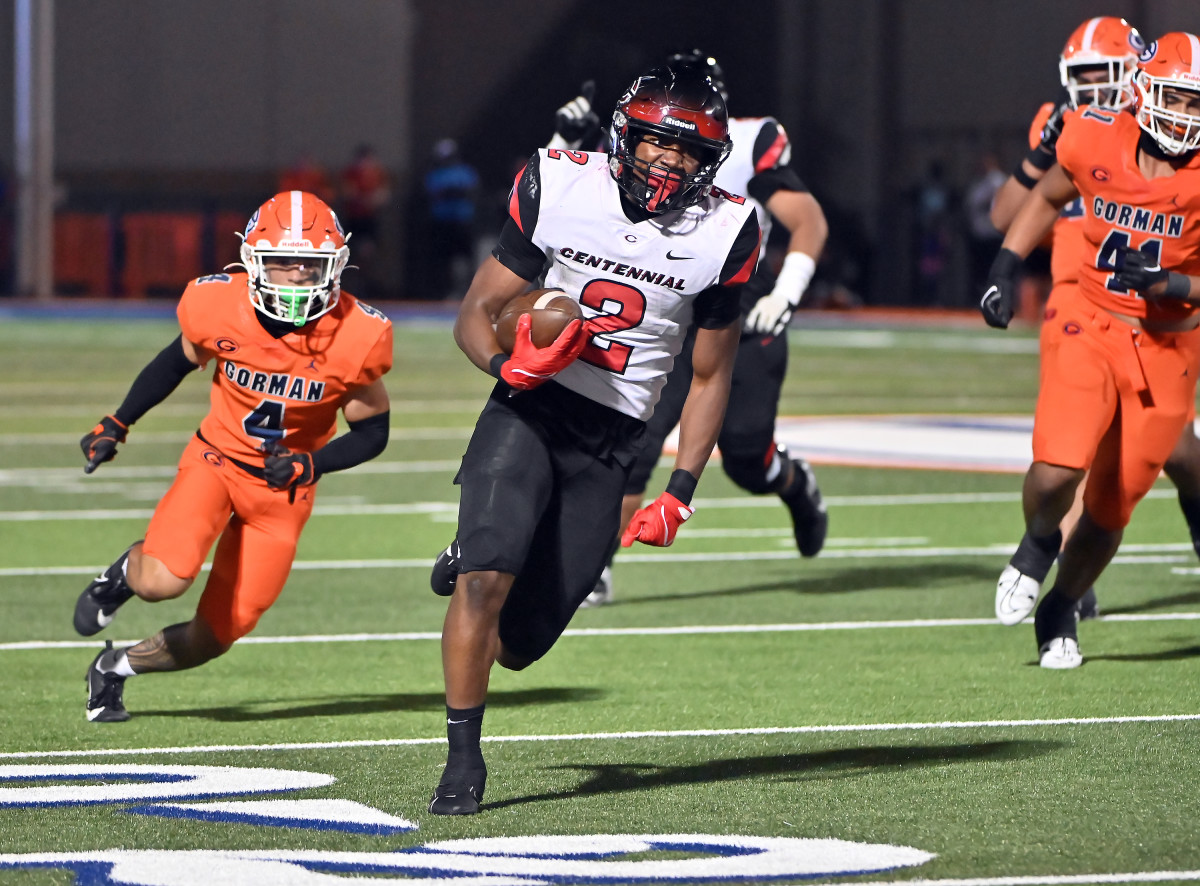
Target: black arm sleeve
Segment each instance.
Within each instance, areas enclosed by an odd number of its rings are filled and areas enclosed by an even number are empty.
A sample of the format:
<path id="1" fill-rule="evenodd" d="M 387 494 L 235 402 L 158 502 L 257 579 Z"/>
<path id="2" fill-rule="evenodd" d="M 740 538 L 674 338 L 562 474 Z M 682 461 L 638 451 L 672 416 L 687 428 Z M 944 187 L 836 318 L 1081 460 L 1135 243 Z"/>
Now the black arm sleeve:
<path id="1" fill-rule="evenodd" d="M 764 206 L 775 192 L 783 190 L 805 193 L 809 190 L 795 171 L 790 167 L 785 166 L 769 169 L 752 177 L 747 185 L 747 194 Z"/>
<path id="2" fill-rule="evenodd" d="M 329 472 L 347 469 L 374 458 L 383 452 L 388 442 L 390 423 L 390 412 L 386 411 L 359 421 L 349 423 L 349 432 L 331 440 L 324 446 L 312 453 L 314 478 Z"/>
<path id="3" fill-rule="evenodd" d="M 136 378 L 122 403 L 113 414 L 116 419 L 128 427 L 169 396 L 178 386 L 186 375 L 199 367 L 188 359 L 184 353 L 181 334 L 145 366 Z"/>
<path id="4" fill-rule="evenodd" d="M 491 254 L 504 266 L 521 278 L 532 281 L 540 275 L 547 261 L 545 254 L 523 233 L 517 223 L 510 217 L 503 227 L 498 241 Z"/>
<path id="5" fill-rule="evenodd" d="M 740 287 L 717 285 L 705 290 L 698 294 L 694 303 L 694 322 L 699 328 L 708 329 L 723 328 L 740 318 Z"/>

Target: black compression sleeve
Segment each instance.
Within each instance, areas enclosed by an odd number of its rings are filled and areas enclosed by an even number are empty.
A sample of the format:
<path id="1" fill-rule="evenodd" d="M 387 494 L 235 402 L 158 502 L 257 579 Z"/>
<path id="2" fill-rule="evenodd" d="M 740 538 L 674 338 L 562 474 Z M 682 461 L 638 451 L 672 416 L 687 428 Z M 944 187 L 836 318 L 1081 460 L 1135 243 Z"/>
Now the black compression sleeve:
<path id="1" fill-rule="evenodd" d="M 507 268 L 524 279 L 532 281 L 540 275 L 546 264 L 546 256 L 521 230 L 517 223 L 511 217 L 506 220 L 498 241 L 491 254 Z"/>
<path id="2" fill-rule="evenodd" d="M 186 375 L 199 367 L 188 359 L 184 353 L 181 334 L 157 355 L 139 373 L 121 405 L 113 414 L 116 419 L 128 427 L 169 396 L 178 386 Z"/>
<path id="3" fill-rule="evenodd" d="M 388 441 L 390 422 L 390 412 L 385 412 L 349 424 L 349 433 L 336 437 L 324 446 L 312 453 L 314 473 L 314 478 L 326 473 L 347 469 L 374 458 L 384 451 Z"/>

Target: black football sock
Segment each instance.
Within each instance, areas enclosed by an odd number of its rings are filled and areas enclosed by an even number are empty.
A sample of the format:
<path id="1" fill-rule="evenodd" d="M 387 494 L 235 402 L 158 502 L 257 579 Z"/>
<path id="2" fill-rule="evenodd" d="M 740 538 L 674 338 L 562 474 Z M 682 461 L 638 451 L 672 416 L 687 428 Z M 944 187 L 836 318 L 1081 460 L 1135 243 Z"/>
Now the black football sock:
<path id="1" fill-rule="evenodd" d="M 1017 550 L 1010 560 L 1010 564 L 1023 574 L 1028 576 L 1040 583 L 1044 581 L 1059 552 L 1062 542 L 1062 530 L 1056 530 L 1052 535 L 1044 537 L 1035 537 L 1026 532 L 1021 540 Z"/>
<path id="2" fill-rule="evenodd" d="M 483 717 L 486 705 L 482 704 L 475 707 L 464 709 L 457 709 L 447 706 L 447 732 L 449 748 L 446 769 L 476 769 L 483 765 L 482 753 L 480 748 Z"/>
<path id="3" fill-rule="evenodd" d="M 1180 491 L 1178 498 L 1180 507 L 1189 528 L 1191 534 L 1194 538 L 1200 535 L 1200 498 L 1193 498 L 1187 497 Z"/>
<path id="4" fill-rule="evenodd" d="M 1075 611 L 1078 601 L 1069 598 L 1055 587 L 1043 597 L 1036 610 L 1034 622 L 1036 641 L 1039 647 L 1053 639 L 1063 637 L 1077 638 L 1077 622 L 1075 616 Z"/>

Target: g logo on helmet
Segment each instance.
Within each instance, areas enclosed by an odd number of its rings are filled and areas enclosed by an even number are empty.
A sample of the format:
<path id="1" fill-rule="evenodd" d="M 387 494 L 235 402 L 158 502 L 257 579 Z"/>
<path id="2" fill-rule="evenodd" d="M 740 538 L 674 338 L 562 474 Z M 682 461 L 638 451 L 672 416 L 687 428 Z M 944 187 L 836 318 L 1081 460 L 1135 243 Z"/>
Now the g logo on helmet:
<path id="1" fill-rule="evenodd" d="M 1144 60 L 1143 55 L 1148 52 L 1148 47 L 1143 37 L 1136 30 L 1132 30 L 1128 36 L 1128 41 L 1131 47 L 1139 56 L 1139 60 Z"/>
<path id="2" fill-rule="evenodd" d="M 1145 63 L 1153 59 L 1157 52 L 1158 44 L 1157 40 L 1143 47 L 1139 55 L 1139 63 Z"/>
<path id="3" fill-rule="evenodd" d="M 259 211 L 257 208 L 250 218 L 246 226 L 244 233 L 244 239 L 248 239 L 251 233 L 257 226 L 259 218 Z"/>

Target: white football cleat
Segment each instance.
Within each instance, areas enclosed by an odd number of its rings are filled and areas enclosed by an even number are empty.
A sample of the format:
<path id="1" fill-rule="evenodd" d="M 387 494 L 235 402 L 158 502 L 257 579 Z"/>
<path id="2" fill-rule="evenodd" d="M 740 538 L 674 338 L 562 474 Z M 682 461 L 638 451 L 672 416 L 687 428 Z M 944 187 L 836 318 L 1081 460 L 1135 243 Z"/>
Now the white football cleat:
<path id="1" fill-rule="evenodd" d="M 1081 667 L 1083 660 L 1077 640 L 1070 637 L 1057 637 L 1043 644 L 1039 650 L 1039 663 L 1042 668 L 1053 669 L 1071 669 Z"/>
<path id="2" fill-rule="evenodd" d="M 579 608 L 592 608 L 608 604 L 613 600 L 612 576 L 611 567 L 605 567 L 600 578 L 591 593 L 584 599 Z"/>
<path id="3" fill-rule="evenodd" d="M 998 581 L 995 600 L 995 616 L 1003 625 L 1014 626 L 1027 618 L 1034 609 L 1040 594 L 1041 583 L 1029 576 L 1021 573 L 1015 566 L 1008 565 L 1003 571 Z"/>

